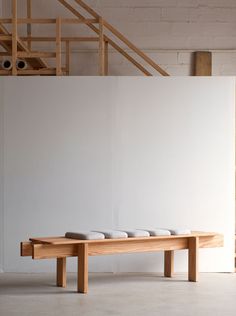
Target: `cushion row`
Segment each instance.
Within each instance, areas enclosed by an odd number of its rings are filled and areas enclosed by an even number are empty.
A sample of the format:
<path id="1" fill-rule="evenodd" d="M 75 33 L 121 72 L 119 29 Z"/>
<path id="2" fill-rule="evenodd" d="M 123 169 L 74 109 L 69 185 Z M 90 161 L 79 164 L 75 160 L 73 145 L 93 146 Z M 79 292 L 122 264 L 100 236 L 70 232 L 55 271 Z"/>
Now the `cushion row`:
<path id="1" fill-rule="evenodd" d="M 87 231 L 71 232 L 67 232 L 65 235 L 66 238 L 68 238 L 86 240 L 92 240 L 111 239 L 115 239 L 133 237 L 140 237 L 159 236 L 180 235 L 191 234 L 191 231 L 188 229 L 175 229 L 171 230 L 167 229 L 137 229 L 133 230 L 111 230 Z"/>

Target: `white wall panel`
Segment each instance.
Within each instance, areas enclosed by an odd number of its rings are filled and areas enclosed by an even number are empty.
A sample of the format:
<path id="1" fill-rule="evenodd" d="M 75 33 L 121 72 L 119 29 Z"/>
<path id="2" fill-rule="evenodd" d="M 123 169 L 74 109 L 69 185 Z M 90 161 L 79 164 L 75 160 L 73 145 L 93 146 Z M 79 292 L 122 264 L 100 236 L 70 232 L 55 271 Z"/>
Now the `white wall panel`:
<path id="1" fill-rule="evenodd" d="M 234 90 L 234 78 L 160 78 L 128 77 L 104 78 L 100 77 L 52 78 L 12 78 L 0 80 L 1 89 L 4 82 L 4 139 L 1 144 L 4 148 L 4 216 L 5 220 L 4 233 L 4 271 L 48 271 L 55 267 L 52 261 L 35 262 L 19 256 L 19 242 L 33 236 L 61 235 L 68 230 L 121 227 L 186 227 L 197 230 L 219 231 L 225 235 L 225 248 L 201 251 L 200 271 L 233 271 L 234 235 Z M 157 254 L 133 255 L 91 258 L 90 271 L 162 271 L 162 256 Z M 187 270 L 185 253 L 177 255 L 176 271 Z M 75 260 L 71 259 L 69 271 L 75 270 Z"/>

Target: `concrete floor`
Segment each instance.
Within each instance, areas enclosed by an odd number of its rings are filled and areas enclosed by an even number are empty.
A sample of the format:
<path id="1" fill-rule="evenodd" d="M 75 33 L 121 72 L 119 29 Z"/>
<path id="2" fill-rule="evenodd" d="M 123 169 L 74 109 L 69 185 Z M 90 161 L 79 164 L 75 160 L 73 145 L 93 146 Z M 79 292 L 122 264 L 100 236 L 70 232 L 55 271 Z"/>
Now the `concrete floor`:
<path id="1" fill-rule="evenodd" d="M 53 274 L 0 274 L 0 316 L 42 316 L 40 315 L 56 316 L 66 315 L 73 316 L 107 315 L 138 316 L 150 316 L 154 315 L 167 316 L 236 316 L 236 274 L 201 274 L 199 283 L 191 283 L 186 281 L 186 274 L 178 274 L 171 280 L 155 274 L 90 274 L 89 279 L 89 294 L 85 295 L 76 293 L 76 274 L 68 274 L 68 285 L 66 289 L 56 288 Z"/>

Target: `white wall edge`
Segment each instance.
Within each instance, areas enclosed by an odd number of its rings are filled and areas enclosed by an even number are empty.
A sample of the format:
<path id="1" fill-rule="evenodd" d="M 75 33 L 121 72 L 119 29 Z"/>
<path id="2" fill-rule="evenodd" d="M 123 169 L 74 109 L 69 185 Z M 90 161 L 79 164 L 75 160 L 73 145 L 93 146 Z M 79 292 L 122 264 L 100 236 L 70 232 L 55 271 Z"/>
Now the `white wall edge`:
<path id="1" fill-rule="evenodd" d="M 2 83 L 0 86 L 0 272 L 3 272 L 4 264 L 4 115 L 3 92 L 4 88 L 3 84 L 4 82 L 2 79 Z"/>

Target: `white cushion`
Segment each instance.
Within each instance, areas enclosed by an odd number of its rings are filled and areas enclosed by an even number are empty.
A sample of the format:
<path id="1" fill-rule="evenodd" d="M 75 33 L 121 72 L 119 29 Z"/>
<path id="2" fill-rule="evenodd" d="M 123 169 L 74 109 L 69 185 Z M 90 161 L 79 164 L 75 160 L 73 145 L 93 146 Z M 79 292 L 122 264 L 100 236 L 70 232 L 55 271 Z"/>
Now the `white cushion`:
<path id="1" fill-rule="evenodd" d="M 169 230 L 171 234 L 172 235 L 186 235 L 191 234 L 191 230 L 189 229 L 182 228 L 179 228 L 175 229 L 169 229 Z"/>
<path id="2" fill-rule="evenodd" d="M 145 230 L 136 229 L 134 230 L 124 230 L 124 233 L 125 231 L 128 235 L 128 237 L 148 237 L 150 236 L 149 232 Z"/>
<path id="3" fill-rule="evenodd" d="M 167 236 L 171 235 L 170 231 L 165 229 L 161 229 L 157 228 L 158 229 L 147 229 L 148 233 L 149 231 L 150 236 Z"/>
<path id="4" fill-rule="evenodd" d="M 98 240 L 105 239 L 105 238 L 104 234 L 98 232 L 80 231 L 78 232 L 67 232 L 65 235 L 66 238 L 78 239 L 83 240 Z"/>
<path id="5" fill-rule="evenodd" d="M 128 237 L 128 234 L 126 232 L 117 230 L 105 230 L 103 231 L 94 231 L 96 232 L 104 234 L 106 239 L 111 239 L 126 238 Z"/>

